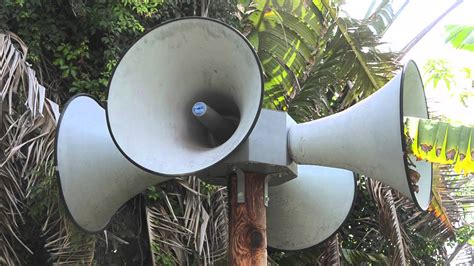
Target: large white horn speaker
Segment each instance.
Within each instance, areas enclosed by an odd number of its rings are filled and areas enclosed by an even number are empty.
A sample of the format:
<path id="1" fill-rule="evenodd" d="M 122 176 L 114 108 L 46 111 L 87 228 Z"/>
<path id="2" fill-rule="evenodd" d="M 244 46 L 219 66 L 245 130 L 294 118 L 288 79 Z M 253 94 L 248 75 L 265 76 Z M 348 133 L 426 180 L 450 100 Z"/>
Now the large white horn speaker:
<path id="1" fill-rule="evenodd" d="M 268 245 L 275 248 L 286 250 L 295 250 L 307 248 L 323 242 L 330 237 L 343 225 L 350 213 L 355 202 L 356 188 L 356 180 L 353 172 L 341 169 L 307 165 L 298 165 L 298 177 L 278 186 L 269 187 L 269 205 L 267 209 L 267 227 Z"/>
<path id="2" fill-rule="evenodd" d="M 60 118 L 56 134 L 55 157 L 60 183 L 60 189 L 66 208 L 77 226 L 88 232 L 97 232 L 105 228 L 114 214 L 125 202 L 151 185 L 165 181 L 171 178 L 153 175 L 142 170 L 130 163 L 117 149 L 113 143 L 107 128 L 104 109 L 93 98 L 83 95 L 78 95 L 68 102 Z"/>
<path id="3" fill-rule="evenodd" d="M 421 209 L 426 210 L 429 205 L 431 197 L 432 167 L 430 162 L 412 160 L 420 176 L 414 176 L 409 168 L 409 161 L 405 151 L 405 145 L 403 117 L 408 116 L 428 118 L 427 106 L 422 81 L 415 62 L 409 61 L 401 72 L 381 89 L 361 102 L 342 112 L 310 122 L 292 126 L 289 131 L 289 148 L 291 157 L 299 164 L 311 164 L 348 169 L 361 174 L 377 179 L 402 193 L 413 200 Z M 416 187 L 410 184 L 416 183 Z"/>
<path id="4" fill-rule="evenodd" d="M 263 91 L 263 77 L 261 67 L 255 51 L 244 37 L 234 29 L 220 22 L 210 19 L 194 17 L 176 20 L 160 25 L 143 36 L 125 53 L 115 70 L 109 85 L 107 109 L 107 120 L 112 137 L 119 150 L 132 162 L 148 171 L 162 175 L 180 176 L 194 173 L 207 168 L 222 160 L 244 141 L 251 132 L 257 120 L 261 107 Z M 198 102 L 202 102 L 213 110 L 229 124 L 235 124 L 228 135 L 223 139 L 216 138 L 192 113 L 193 106 Z"/>

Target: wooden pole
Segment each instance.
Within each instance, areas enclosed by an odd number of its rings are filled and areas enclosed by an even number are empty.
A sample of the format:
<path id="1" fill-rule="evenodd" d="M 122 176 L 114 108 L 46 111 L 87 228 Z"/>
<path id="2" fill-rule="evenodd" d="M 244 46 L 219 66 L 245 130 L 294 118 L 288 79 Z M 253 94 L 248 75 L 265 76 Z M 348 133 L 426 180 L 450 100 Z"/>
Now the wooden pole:
<path id="1" fill-rule="evenodd" d="M 231 176 L 229 192 L 230 204 L 229 235 L 229 265 L 244 265 L 259 266 L 267 265 L 267 247 L 266 224 L 265 189 L 265 175 L 254 173 L 244 173 L 245 197 L 245 202 L 237 203 L 238 195 L 238 178 L 235 174 Z"/>

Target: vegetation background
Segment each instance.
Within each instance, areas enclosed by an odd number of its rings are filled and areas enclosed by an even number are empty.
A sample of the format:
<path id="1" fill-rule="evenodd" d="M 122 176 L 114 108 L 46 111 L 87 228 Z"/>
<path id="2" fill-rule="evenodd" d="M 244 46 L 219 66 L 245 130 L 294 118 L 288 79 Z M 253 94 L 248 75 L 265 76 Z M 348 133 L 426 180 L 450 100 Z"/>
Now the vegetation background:
<path id="1" fill-rule="evenodd" d="M 341 1 L 315 0 L 266 0 L 214 1 L 194 0 L 184 1 L 96 0 L 3 0 L 0 10 L 0 29 L 5 30 L 0 36 L 1 125 L 0 188 L 0 264 L 46 265 L 56 263 L 112 265 L 130 264 L 134 265 L 225 264 L 227 241 L 227 196 L 225 188 L 207 185 L 192 177 L 155 186 L 138 195 L 123 207 L 103 234 L 87 235 L 79 231 L 67 219 L 59 198 L 53 163 L 54 133 L 58 107 L 73 95 L 80 92 L 88 93 L 105 102 L 109 78 L 122 53 L 144 32 L 167 20 L 188 16 L 205 16 L 221 20 L 239 29 L 256 48 L 265 70 L 265 107 L 288 111 L 297 122 L 313 120 L 345 109 L 382 87 L 399 67 L 400 53 L 380 52 L 380 38 L 401 11 L 392 9 L 391 1 L 374 1 L 364 19 L 356 20 L 340 14 Z M 421 212 L 395 191 L 365 176 L 359 176 L 357 202 L 349 220 L 337 234 L 320 245 L 305 250 L 288 252 L 269 249 L 269 262 L 276 265 L 351 264 L 395 264 L 399 265 L 447 263 L 455 257 L 446 251 L 446 243 L 460 250 L 472 237 L 474 230 L 465 222 L 466 204 L 472 204 L 472 186 L 460 194 L 460 187 L 469 187 L 470 178 L 452 173 L 451 167 L 439 166 L 433 187 L 434 197 L 428 213 Z"/>

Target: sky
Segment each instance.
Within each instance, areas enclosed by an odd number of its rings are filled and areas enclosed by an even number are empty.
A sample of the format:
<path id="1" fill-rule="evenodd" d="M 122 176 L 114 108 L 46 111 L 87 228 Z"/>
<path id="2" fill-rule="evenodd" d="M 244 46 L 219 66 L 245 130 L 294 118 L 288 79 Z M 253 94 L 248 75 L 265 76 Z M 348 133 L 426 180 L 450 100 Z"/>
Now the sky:
<path id="1" fill-rule="evenodd" d="M 428 76 L 423 69 L 428 59 L 445 59 L 455 75 L 456 84 L 449 90 L 442 84 L 435 89 L 431 83 L 426 84 L 425 88 L 429 103 L 438 102 L 435 107 L 432 103 L 431 107 L 438 109 L 440 113 L 452 120 L 474 125 L 474 97 L 470 97 L 467 102 L 468 108 L 464 107 L 459 101 L 459 92 L 463 89 L 474 91 L 473 85 L 474 75 L 474 53 L 453 48 L 449 43 L 445 43 L 445 26 L 449 24 L 457 24 L 474 25 L 474 0 L 465 0 L 446 16 L 412 48 L 402 61 L 415 60 L 425 81 Z M 398 52 L 424 28 L 456 2 L 456 0 L 411 0 L 383 37 L 382 41 L 388 43 L 382 48 Z M 342 8 L 351 16 L 359 19 L 363 17 L 372 0 L 346 0 L 346 4 Z M 460 69 L 469 68 L 472 74 L 471 79 L 466 79 Z M 393 0 L 393 8 L 397 9 L 407 0 Z"/>

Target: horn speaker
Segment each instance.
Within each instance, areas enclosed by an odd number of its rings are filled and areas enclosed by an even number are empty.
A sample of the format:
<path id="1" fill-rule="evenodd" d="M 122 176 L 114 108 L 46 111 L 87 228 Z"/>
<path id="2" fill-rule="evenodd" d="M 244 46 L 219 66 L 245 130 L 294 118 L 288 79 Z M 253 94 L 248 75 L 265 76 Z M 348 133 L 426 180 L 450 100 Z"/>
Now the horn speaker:
<path id="1" fill-rule="evenodd" d="M 336 114 L 306 123 L 295 125 L 290 128 L 288 136 L 290 157 L 298 164 L 307 164 L 327 166 L 347 169 L 379 180 L 397 190 L 414 201 L 418 207 L 424 210 L 428 208 L 431 197 L 432 169 L 431 163 L 424 161 L 417 161 L 406 154 L 403 117 L 408 116 L 423 118 L 428 118 L 427 106 L 422 81 L 417 66 L 413 61 L 409 61 L 404 67 L 402 72 L 374 94 L 348 109 Z M 410 163 L 415 166 L 416 176 L 409 168 Z"/>
<path id="2" fill-rule="evenodd" d="M 263 90 L 263 78 L 261 66 L 254 50 L 245 38 L 234 29 L 220 22 L 211 19 L 194 17 L 176 20 L 160 25 L 143 36 L 127 51 L 118 64 L 110 81 L 107 108 L 107 121 L 113 140 L 123 155 L 136 165 L 152 173 L 169 176 L 180 176 L 192 174 L 207 168 L 222 160 L 238 147 L 250 134 L 258 118 L 261 109 Z M 214 141 L 207 128 L 196 118 L 205 108 L 236 126 L 225 137 Z"/>
<path id="3" fill-rule="evenodd" d="M 56 134 L 55 157 L 60 186 L 61 194 L 68 212 L 77 226 L 88 232 L 98 232 L 105 228 L 114 214 L 125 202 L 151 185 L 166 181 L 171 178 L 153 175 L 138 168 L 124 158 L 113 143 L 107 128 L 104 110 L 95 99 L 85 95 L 79 95 L 72 98 L 67 104 L 60 118 Z"/>
<path id="4" fill-rule="evenodd" d="M 298 165 L 298 177 L 278 186 L 269 187 L 269 205 L 267 209 L 267 227 L 268 245 L 274 248 L 286 250 L 295 250 L 307 248 L 323 242 L 334 234 L 343 224 L 351 212 L 356 197 L 356 181 L 354 173 L 347 170 L 309 165 Z"/>

